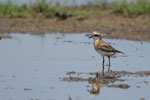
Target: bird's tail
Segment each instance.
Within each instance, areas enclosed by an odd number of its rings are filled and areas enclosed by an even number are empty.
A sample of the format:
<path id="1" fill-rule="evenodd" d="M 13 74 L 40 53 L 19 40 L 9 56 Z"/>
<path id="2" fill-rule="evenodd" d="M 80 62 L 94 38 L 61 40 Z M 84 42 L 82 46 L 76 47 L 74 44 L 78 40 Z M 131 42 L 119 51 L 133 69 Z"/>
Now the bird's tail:
<path id="1" fill-rule="evenodd" d="M 117 50 L 116 51 L 117 53 L 121 53 L 124 54 L 124 52 Z"/>

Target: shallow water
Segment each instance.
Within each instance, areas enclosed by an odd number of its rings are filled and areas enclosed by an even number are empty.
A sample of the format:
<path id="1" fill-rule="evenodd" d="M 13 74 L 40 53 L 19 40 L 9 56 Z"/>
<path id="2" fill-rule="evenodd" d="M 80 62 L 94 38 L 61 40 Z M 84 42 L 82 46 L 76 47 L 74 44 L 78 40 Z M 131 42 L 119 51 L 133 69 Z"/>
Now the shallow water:
<path id="1" fill-rule="evenodd" d="M 41 35 L 39 34 L 35 35 L 25 34 L 11 34 L 12 39 L 4 39 L 0 40 L 0 76 L 0 100 L 67 100 L 70 96 L 74 100 L 128 100 L 139 100 L 142 98 L 149 100 L 150 98 L 149 91 L 150 93 L 150 77 L 148 76 L 139 77 L 135 76 L 125 76 L 121 78 L 127 81 L 120 82 L 116 82 L 113 84 L 129 84 L 130 88 L 126 89 L 114 88 L 110 88 L 106 86 L 102 87 L 98 96 L 94 97 L 87 91 L 91 89 L 91 84 L 88 83 L 88 81 L 78 82 L 65 82 L 61 80 L 65 77 L 70 77 L 65 73 L 73 71 L 85 73 L 96 72 L 101 71 L 101 65 L 102 59 L 100 55 L 95 52 L 92 44 L 92 40 L 88 39 L 84 34 L 45 34 Z M 118 54 L 116 58 L 111 58 L 111 70 L 116 71 L 128 71 L 132 72 L 143 71 L 150 71 L 150 61 L 149 63 L 150 56 L 149 52 L 150 48 L 150 43 L 146 42 L 136 41 L 118 40 L 108 39 L 103 39 L 106 41 L 111 43 L 111 45 L 119 50 L 124 51 L 125 55 Z M 76 75 L 72 75 L 74 76 L 88 78 L 93 76 L 88 74 L 84 74 Z M 106 64 L 108 63 L 108 59 L 106 57 Z"/>
<path id="2" fill-rule="evenodd" d="M 50 4 L 56 4 L 58 2 L 60 5 L 65 6 L 78 6 L 91 4 L 95 4 L 104 3 L 102 2 L 107 3 L 111 3 L 113 1 L 122 1 L 120 0 L 48 0 L 47 1 L 52 3 Z M 39 0 L 10 0 L 12 3 L 17 4 L 22 4 L 33 5 Z M 6 0 L 0 0 L 0 3 L 4 3 L 8 1 Z M 132 1 L 133 2 L 137 1 L 135 0 L 126 0 L 130 2 Z"/>

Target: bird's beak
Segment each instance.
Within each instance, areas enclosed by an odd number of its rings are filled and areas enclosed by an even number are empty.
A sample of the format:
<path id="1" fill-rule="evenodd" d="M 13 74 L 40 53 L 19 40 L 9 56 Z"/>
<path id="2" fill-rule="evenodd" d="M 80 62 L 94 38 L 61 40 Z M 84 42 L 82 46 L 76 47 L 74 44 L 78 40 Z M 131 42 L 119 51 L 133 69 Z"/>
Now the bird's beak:
<path id="1" fill-rule="evenodd" d="M 93 38 L 93 35 L 90 35 L 89 38 Z"/>

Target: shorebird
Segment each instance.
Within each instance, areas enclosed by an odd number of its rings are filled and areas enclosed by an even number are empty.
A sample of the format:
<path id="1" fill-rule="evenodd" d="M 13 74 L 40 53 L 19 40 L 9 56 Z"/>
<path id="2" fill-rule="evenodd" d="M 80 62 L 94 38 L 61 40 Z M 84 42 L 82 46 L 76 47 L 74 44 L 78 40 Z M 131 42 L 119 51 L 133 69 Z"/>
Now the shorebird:
<path id="1" fill-rule="evenodd" d="M 93 45 L 94 43 L 94 47 L 96 51 L 100 54 L 101 54 L 101 55 L 103 59 L 102 66 L 103 64 L 102 68 L 103 66 L 102 72 L 104 77 L 104 64 L 105 60 L 104 57 L 107 56 L 109 60 L 109 62 L 108 73 L 110 70 L 110 65 L 111 67 L 110 62 L 110 57 L 116 54 L 116 53 L 120 53 L 124 54 L 124 53 L 114 48 L 109 44 L 106 42 L 102 40 L 102 34 L 98 32 L 94 31 L 96 32 L 91 33 L 93 34 L 89 36 L 89 38 L 93 38 L 94 42 Z"/>

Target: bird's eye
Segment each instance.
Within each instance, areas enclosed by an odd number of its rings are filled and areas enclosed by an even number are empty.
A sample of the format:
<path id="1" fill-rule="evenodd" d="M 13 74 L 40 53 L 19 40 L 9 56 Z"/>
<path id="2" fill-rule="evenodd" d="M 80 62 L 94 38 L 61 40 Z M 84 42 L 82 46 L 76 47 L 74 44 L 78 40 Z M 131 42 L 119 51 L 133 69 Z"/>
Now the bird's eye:
<path id="1" fill-rule="evenodd" d="M 95 37 L 99 36 L 95 34 L 94 37 Z"/>

